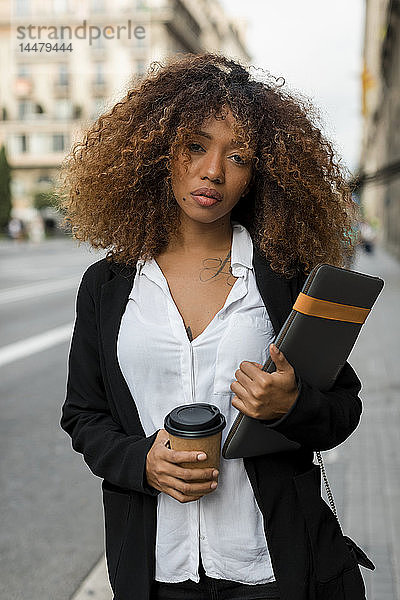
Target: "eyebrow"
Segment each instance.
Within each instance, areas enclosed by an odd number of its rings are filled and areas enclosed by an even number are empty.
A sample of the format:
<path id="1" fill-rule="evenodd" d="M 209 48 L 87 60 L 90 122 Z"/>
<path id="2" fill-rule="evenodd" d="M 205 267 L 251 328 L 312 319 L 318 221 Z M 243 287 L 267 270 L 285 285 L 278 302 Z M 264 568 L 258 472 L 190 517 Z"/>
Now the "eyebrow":
<path id="1" fill-rule="evenodd" d="M 213 139 L 211 135 L 209 133 L 199 130 L 193 132 L 196 134 L 205 137 L 209 139 Z M 238 140 L 231 140 L 230 147 L 236 147 L 241 146 L 241 142 Z"/>

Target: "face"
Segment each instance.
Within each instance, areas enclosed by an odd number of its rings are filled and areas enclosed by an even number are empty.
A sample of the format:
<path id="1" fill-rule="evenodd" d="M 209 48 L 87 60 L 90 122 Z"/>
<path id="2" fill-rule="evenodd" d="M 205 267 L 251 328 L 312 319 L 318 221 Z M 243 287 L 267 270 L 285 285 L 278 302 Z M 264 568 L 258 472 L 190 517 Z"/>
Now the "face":
<path id="1" fill-rule="evenodd" d="M 252 174 L 252 162 L 250 157 L 246 155 L 239 142 L 235 142 L 232 127 L 234 120 L 231 111 L 225 111 L 226 119 L 217 119 L 212 115 L 204 121 L 199 131 L 193 134 L 191 139 L 187 146 L 190 157 L 189 164 L 183 164 L 183 157 L 182 152 L 172 166 L 171 181 L 175 198 L 181 210 L 181 217 L 203 223 L 213 223 L 218 220 L 228 218 L 232 209 L 246 192 L 249 186 Z M 216 193 L 217 200 L 201 194 Z M 199 192 L 203 188 L 207 189 Z"/>

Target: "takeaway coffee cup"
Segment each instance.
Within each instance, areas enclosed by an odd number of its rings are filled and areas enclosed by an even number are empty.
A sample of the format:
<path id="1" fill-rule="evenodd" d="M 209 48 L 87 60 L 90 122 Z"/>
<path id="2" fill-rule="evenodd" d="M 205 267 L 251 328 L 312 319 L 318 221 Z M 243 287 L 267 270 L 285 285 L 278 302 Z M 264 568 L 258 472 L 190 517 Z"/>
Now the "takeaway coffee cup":
<path id="1" fill-rule="evenodd" d="M 210 467 L 219 469 L 222 431 L 226 425 L 225 417 L 216 406 L 205 403 L 195 403 L 176 407 L 165 417 L 164 424 L 164 428 L 170 435 L 170 446 L 173 450 L 196 451 L 204 451 L 207 455 L 207 461 L 180 463 L 184 468 L 203 468 Z"/>

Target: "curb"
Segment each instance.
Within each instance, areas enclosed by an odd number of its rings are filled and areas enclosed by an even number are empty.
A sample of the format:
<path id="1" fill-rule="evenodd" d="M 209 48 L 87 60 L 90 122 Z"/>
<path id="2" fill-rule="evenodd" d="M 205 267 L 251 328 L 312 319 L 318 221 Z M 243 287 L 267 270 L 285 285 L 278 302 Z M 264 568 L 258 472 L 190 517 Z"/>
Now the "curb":
<path id="1" fill-rule="evenodd" d="M 104 554 L 102 557 L 94 567 L 71 598 L 71 600 L 113 600 L 113 594 L 109 582 Z"/>

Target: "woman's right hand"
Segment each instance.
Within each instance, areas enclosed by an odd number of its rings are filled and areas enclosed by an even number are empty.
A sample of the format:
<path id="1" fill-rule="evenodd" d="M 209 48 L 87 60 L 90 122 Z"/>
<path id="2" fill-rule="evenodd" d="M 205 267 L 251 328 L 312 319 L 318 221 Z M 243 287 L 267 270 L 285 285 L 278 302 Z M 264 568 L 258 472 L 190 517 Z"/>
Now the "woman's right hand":
<path id="1" fill-rule="evenodd" d="M 211 488 L 212 482 L 217 482 L 219 472 L 212 468 L 196 468 L 190 469 L 179 466 L 179 463 L 192 462 L 200 462 L 207 459 L 206 454 L 198 451 L 177 451 L 170 449 L 165 445 L 169 438 L 168 432 L 162 428 L 158 433 L 156 438 L 146 457 L 146 475 L 148 484 L 154 488 L 164 492 L 182 503 L 194 501 L 211 492 L 216 488 Z M 192 483 L 193 480 L 205 480 L 201 483 Z"/>

